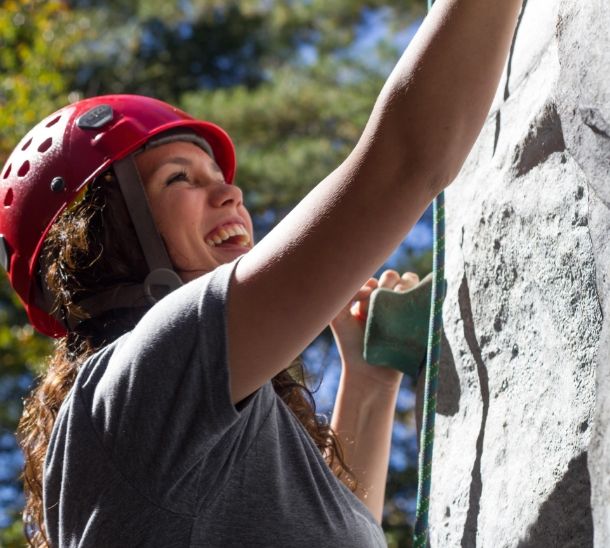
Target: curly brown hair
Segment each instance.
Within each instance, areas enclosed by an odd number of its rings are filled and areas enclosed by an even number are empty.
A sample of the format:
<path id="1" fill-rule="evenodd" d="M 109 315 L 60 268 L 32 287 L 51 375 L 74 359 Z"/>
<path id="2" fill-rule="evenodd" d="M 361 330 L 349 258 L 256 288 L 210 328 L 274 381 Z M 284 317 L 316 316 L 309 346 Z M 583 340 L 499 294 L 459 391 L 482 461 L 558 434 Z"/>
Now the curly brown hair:
<path id="1" fill-rule="evenodd" d="M 25 535 L 31 547 L 46 547 L 50 545 L 45 533 L 42 494 L 43 467 L 50 437 L 60 406 L 72 387 L 81 364 L 96 351 L 133 327 L 146 312 L 146 308 L 113 310 L 95 318 L 88 318 L 86 312 L 77 305 L 79 301 L 115 286 L 141 283 L 149 271 L 114 175 L 110 170 L 89 186 L 83 199 L 62 213 L 51 229 L 46 239 L 40 260 L 45 281 L 56 300 L 55 311 L 66 317 L 82 319 L 81 323 L 58 342 L 45 374 L 26 401 L 17 435 L 25 457 L 23 476 L 26 501 L 23 515 Z M 352 489 L 356 489 L 355 477 L 344 460 L 339 440 L 325 418 L 317 414 L 313 397 L 306 385 L 302 364 L 298 361 L 271 379 L 274 389 L 308 431 L 334 473 Z"/>

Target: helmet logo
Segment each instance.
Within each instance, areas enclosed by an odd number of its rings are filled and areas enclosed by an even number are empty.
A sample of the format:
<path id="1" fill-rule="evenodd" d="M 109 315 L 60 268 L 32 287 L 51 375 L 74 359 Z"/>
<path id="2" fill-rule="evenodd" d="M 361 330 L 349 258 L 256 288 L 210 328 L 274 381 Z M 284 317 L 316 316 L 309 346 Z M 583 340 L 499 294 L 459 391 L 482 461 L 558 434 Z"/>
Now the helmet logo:
<path id="1" fill-rule="evenodd" d="M 62 192 L 65 188 L 65 180 L 61 177 L 55 177 L 51 182 L 50 187 L 53 192 Z"/>
<path id="2" fill-rule="evenodd" d="M 109 105 L 103 104 L 95 107 L 79 117 L 76 122 L 77 126 L 82 129 L 98 129 L 102 127 L 113 119 L 113 110 Z"/>

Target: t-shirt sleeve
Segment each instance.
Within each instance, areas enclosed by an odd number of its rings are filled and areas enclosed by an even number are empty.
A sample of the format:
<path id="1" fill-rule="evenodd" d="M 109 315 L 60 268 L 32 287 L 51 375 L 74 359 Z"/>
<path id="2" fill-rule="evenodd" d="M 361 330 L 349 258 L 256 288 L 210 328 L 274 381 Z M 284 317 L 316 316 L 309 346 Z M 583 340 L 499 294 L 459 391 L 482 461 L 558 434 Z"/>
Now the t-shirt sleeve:
<path id="1" fill-rule="evenodd" d="M 97 358 L 106 364 L 98 378 L 94 372 L 82 385 L 80 396 L 85 406 L 90 409 L 92 424 L 104 448 L 129 481 L 155 499 L 175 494 L 180 498 L 172 503 L 186 510 L 194 503 L 199 469 L 211 455 L 218 461 L 218 445 L 229 430 L 237 428 L 241 418 L 248 413 L 249 405 L 244 405 L 239 412 L 231 402 L 227 361 L 226 307 L 230 279 L 235 263 L 231 263 L 187 284 L 166 297 L 152 308 L 131 332 Z M 230 451 L 224 451 L 220 458 L 228 459 Z"/>

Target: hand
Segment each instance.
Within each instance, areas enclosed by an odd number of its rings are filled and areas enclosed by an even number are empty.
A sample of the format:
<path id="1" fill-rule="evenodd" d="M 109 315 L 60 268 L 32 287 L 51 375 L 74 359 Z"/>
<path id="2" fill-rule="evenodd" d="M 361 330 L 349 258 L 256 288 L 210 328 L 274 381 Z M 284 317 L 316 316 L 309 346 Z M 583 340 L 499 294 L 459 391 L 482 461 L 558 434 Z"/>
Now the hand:
<path id="1" fill-rule="evenodd" d="M 353 378 L 367 382 L 373 382 L 380 386 L 394 388 L 398 386 L 402 378 L 402 373 L 392 369 L 384 367 L 372 366 L 363 360 L 363 346 L 364 330 L 368 313 L 369 302 L 372 291 L 378 287 L 404 292 L 414 287 L 420 281 L 415 273 L 406 273 L 401 276 L 394 270 L 385 270 L 378 281 L 374 278 L 370 278 L 361 288 L 353 298 L 337 315 L 330 324 L 337 344 L 342 361 L 343 373 Z"/>

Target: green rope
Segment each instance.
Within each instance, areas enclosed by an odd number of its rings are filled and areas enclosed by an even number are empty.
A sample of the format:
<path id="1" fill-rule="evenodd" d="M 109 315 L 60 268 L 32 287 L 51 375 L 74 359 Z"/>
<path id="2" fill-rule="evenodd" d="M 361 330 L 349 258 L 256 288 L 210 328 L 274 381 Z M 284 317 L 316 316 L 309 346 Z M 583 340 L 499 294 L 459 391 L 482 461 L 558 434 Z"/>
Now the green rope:
<path id="1" fill-rule="evenodd" d="M 430 320 L 426 365 L 423 415 L 419 454 L 417 502 L 413 544 L 415 548 L 427 548 L 429 535 L 429 523 L 428 516 L 430 501 L 432 466 L 434 431 L 439 365 L 442 331 L 442 308 L 445 290 L 444 274 L 445 227 L 444 194 L 442 193 L 434 200 L 434 216 L 433 227 L 434 246 L 433 253 L 433 275 Z M 435 0 L 428 0 L 428 10 L 432 5 Z"/>
<path id="2" fill-rule="evenodd" d="M 426 362 L 423 417 L 420 441 L 417 502 L 413 544 L 415 548 L 426 548 L 428 539 L 428 514 L 430 497 L 436 400 L 442 331 L 442 308 L 445 290 L 444 283 L 444 252 L 445 246 L 444 195 L 442 192 L 434 202 L 434 229 L 433 274 L 430 321 Z"/>

